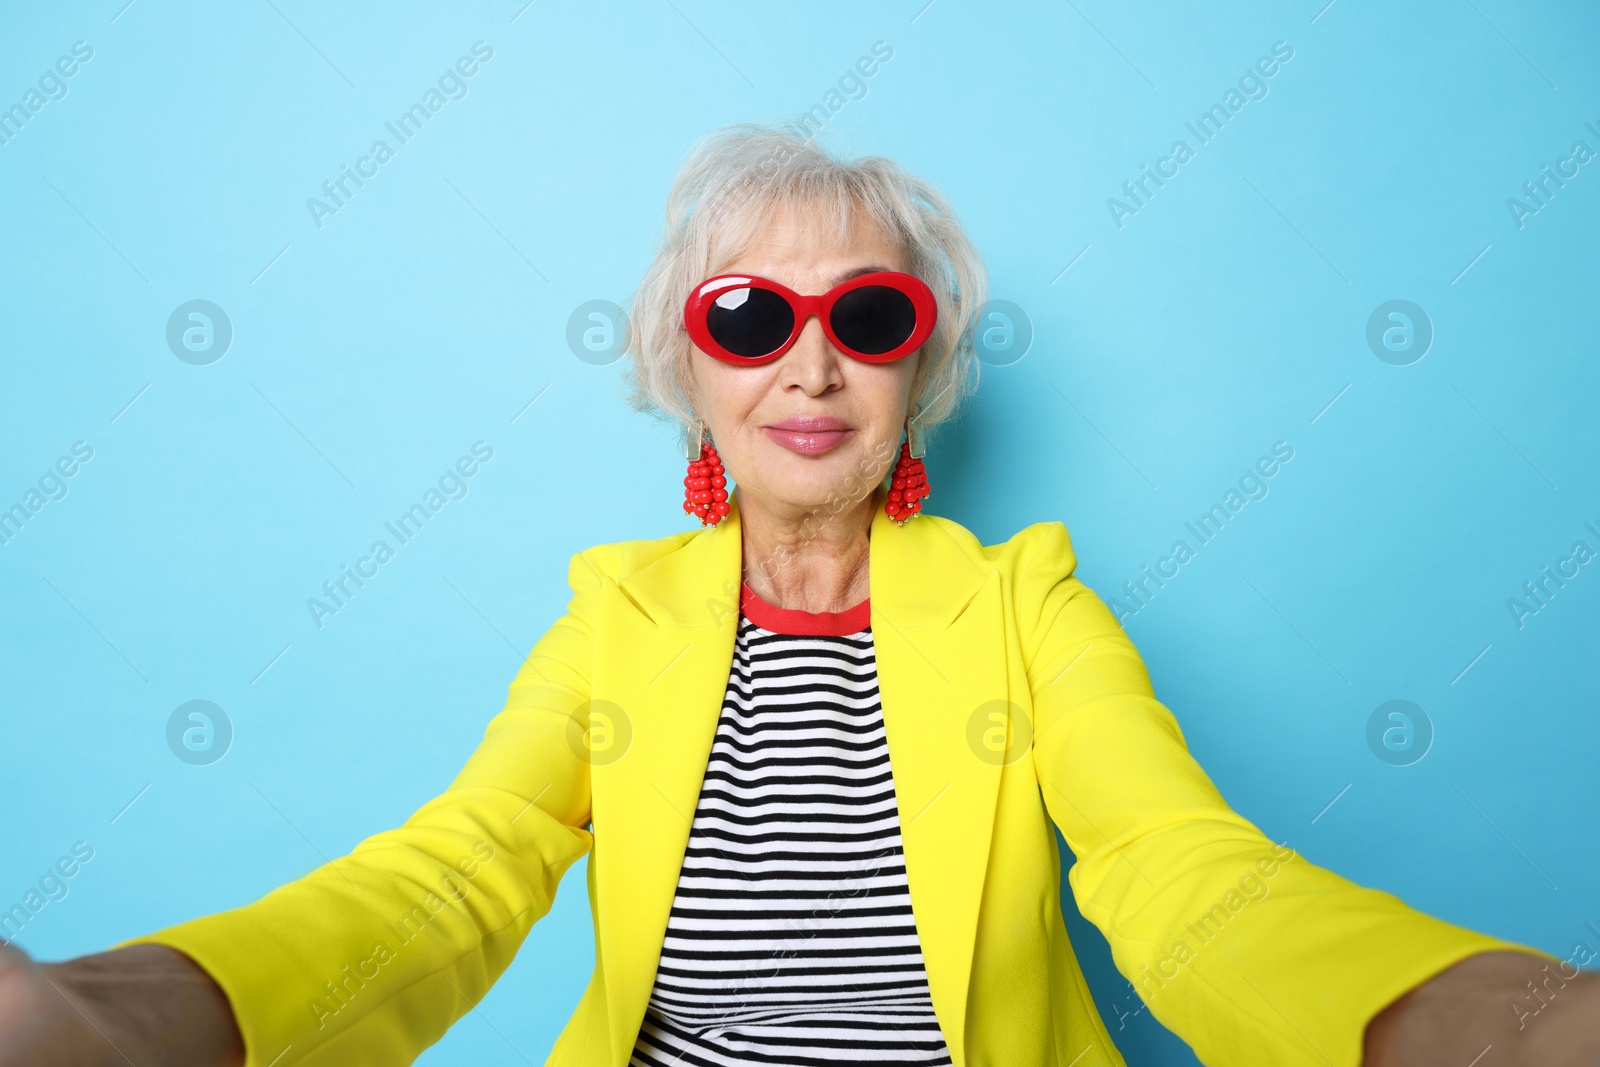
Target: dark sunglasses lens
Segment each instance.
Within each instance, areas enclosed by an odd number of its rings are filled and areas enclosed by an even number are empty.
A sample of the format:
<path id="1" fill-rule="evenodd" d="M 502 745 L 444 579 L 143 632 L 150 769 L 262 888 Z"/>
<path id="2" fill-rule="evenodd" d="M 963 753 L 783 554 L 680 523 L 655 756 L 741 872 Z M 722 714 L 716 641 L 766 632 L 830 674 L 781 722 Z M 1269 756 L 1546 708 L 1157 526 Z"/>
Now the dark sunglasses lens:
<path id="1" fill-rule="evenodd" d="M 787 340 L 793 330 L 794 318 L 793 310 L 783 297 L 767 289 L 748 287 L 729 290 L 718 296 L 706 310 L 706 327 L 711 337 L 724 348 L 736 355 L 749 358 L 757 358 L 771 354 Z"/>
<path id="2" fill-rule="evenodd" d="M 834 304 L 831 315 L 831 325 L 836 336 L 846 345 L 859 352 L 870 355 L 882 354 L 899 346 L 912 336 L 916 325 L 916 314 L 914 304 L 905 293 L 890 286 L 866 285 L 846 293 Z"/>

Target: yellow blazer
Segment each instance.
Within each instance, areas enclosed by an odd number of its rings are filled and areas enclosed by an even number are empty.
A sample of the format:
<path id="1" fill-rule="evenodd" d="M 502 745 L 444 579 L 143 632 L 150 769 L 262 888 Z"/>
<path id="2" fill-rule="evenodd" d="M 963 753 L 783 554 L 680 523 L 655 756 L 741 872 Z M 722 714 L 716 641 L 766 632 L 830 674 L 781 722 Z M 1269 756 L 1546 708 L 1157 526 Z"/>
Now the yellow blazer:
<path id="1" fill-rule="evenodd" d="M 1075 554 L 1061 522 L 1038 523 L 991 547 L 951 520 L 926 513 L 900 528 L 883 514 L 880 494 L 870 534 L 870 607 L 881 696 L 909 885 L 935 1010 L 956 1067 L 1123 1067 L 1070 946 L 1061 909 L 1058 827 L 1076 858 L 1067 878 L 1079 910 L 1106 935 L 1116 964 L 1160 1019 L 1210 1065 L 1357 1067 L 1365 1023 L 1388 1002 L 1464 956 L 1498 948 L 1550 954 L 1443 922 L 1313 864 L 1232 811 L 1188 751 L 1175 718 L 1154 696 L 1141 656 L 1102 601 L 1075 577 Z M 508 702 L 452 785 L 398 827 L 363 840 L 351 853 L 245 906 L 122 943 L 164 942 L 207 967 L 233 1003 L 253 1067 L 406 1065 L 482 998 L 550 905 L 565 870 L 585 853 L 597 948 L 594 974 L 546 1063 L 566 1067 L 624 1067 L 642 1022 L 732 660 L 743 562 L 736 490 L 732 513 L 717 527 L 592 547 L 571 557 L 569 610 L 539 640 L 510 686 Z"/>

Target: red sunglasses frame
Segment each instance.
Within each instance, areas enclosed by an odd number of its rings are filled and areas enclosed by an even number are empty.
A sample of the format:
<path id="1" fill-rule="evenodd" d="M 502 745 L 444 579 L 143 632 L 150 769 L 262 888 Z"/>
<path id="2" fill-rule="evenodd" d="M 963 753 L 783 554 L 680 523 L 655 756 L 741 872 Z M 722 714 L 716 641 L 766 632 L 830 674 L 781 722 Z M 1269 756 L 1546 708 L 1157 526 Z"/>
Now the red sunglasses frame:
<path id="1" fill-rule="evenodd" d="M 930 336 L 937 320 L 937 301 L 928 285 L 913 275 L 895 271 L 876 271 L 851 278 L 820 295 L 802 295 L 776 281 L 749 274 L 723 274 L 700 283 L 690 294 L 684 308 L 684 325 L 695 345 L 714 358 L 740 367 L 767 364 L 781 357 L 794 345 L 809 319 L 816 315 L 827 338 L 838 350 L 861 362 L 886 363 L 901 359 L 918 349 Z M 711 336 L 706 319 L 708 310 L 721 295 L 738 288 L 759 288 L 774 292 L 787 301 L 793 311 L 795 324 L 788 338 L 770 354 L 757 357 L 740 356 L 725 349 Z M 914 330 L 905 342 L 886 352 L 872 354 L 859 352 L 844 344 L 835 334 L 829 320 L 833 306 L 843 296 L 856 289 L 873 285 L 891 287 L 910 298 L 916 315 Z"/>

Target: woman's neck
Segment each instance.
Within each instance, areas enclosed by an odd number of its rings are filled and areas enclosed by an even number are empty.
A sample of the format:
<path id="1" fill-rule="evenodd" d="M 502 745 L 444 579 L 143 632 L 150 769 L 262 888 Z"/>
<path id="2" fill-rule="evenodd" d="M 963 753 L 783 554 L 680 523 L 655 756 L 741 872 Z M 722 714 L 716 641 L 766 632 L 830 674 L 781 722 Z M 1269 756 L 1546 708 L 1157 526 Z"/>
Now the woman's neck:
<path id="1" fill-rule="evenodd" d="M 739 490 L 739 517 L 742 539 L 743 579 L 762 600 L 779 607 L 810 612 L 842 612 L 869 597 L 869 541 L 876 500 L 875 492 L 850 504 L 795 507 L 767 501 Z"/>

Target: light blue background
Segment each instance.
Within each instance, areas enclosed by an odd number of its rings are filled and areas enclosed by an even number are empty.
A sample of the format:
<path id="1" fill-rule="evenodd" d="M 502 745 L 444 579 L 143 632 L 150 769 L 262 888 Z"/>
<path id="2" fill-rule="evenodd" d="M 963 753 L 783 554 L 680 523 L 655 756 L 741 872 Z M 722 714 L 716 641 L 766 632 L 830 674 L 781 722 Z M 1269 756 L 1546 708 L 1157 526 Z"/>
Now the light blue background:
<path id="1" fill-rule="evenodd" d="M 895 54 L 827 123 L 822 136 L 847 152 L 888 154 L 947 191 L 988 262 L 995 296 L 1024 308 L 1035 334 L 1025 358 L 987 366 L 972 416 L 934 439 L 929 507 L 995 542 L 1040 519 L 1069 525 L 1087 582 L 1107 598 L 1156 559 L 1277 440 L 1295 458 L 1127 624 L 1196 755 L 1236 809 L 1313 860 L 1451 920 L 1567 955 L 1600 916 L 1595 669 L 1600 566 L 1588 565 L 1519 630 L 1505 602 L 1580 539 L 1600 550 L 1594 322 L 1600 163 L 1590 163 L 1520 228 L 1506 202 L 1580 140 L 1600 151 L 1600 15 L 1579 2 L 1140 4 L 811 3 L 788 13 L 704 0 L 434 4 L 402 16 L 386 5 L 108 1 L 10 11 L 0 42 L 0 106 L 9 106 L 80 39 L 95 55 L 0 152 L 0 506 L 10 506 L 80 439 L 95 455 L 0 553 L 0 696 L 5 758 L 0 906 L 8 906 L 79 839 L 96 855 L 19 938 L 38 957 L 57 958 L 254 898 L 393 824 L 444 787 L 476 744 L 526 652 L 566 605 L 566 559 L 583 546 L 685 529 L 676 439 L 620 403 L 620 367 L 579 360 L 565 342 L 567 318 L 585 300 L 625 300 L 655 248 L 667 184 L 692 140 L 726 122 L 796 118 L 882 39 Z M 593 944 L 580 866 L 492 995 L 420 1063 L 541 1063 L 591 971 Z M 304 603 L 480 439 L 495 458 L 320 631 Z M 479 39 L 494 58 L 320 230 L 305 205 Z M 1295 51 L 1255 99 L 1119 229 L 1106 202 L 1157 158 L 1277 40 Z M 1065 910 L 1109 1028 L 1134 1064 L 1195 1063 L 1139 1004 L 1067 893 Z M 200 768 L 176 760 L 163 735 L 173 708 L 195 698 L 222 705 L 236 733 L 225 759 Z M 199 297 L 226 309 L 235 338 L 220 362 L 196 367 L 173 357 L 163 334 L 174 307 Z M 1422 706 L 1437 735 L 1420 763 L 1391 767 L 1367 747 L 1368 716 L 1391 698 Z M 1391 298 L 1424 307 L 1436 336 L 1420 362 L 1394 367 L 1367 348 L 1367 317 Z"/>

